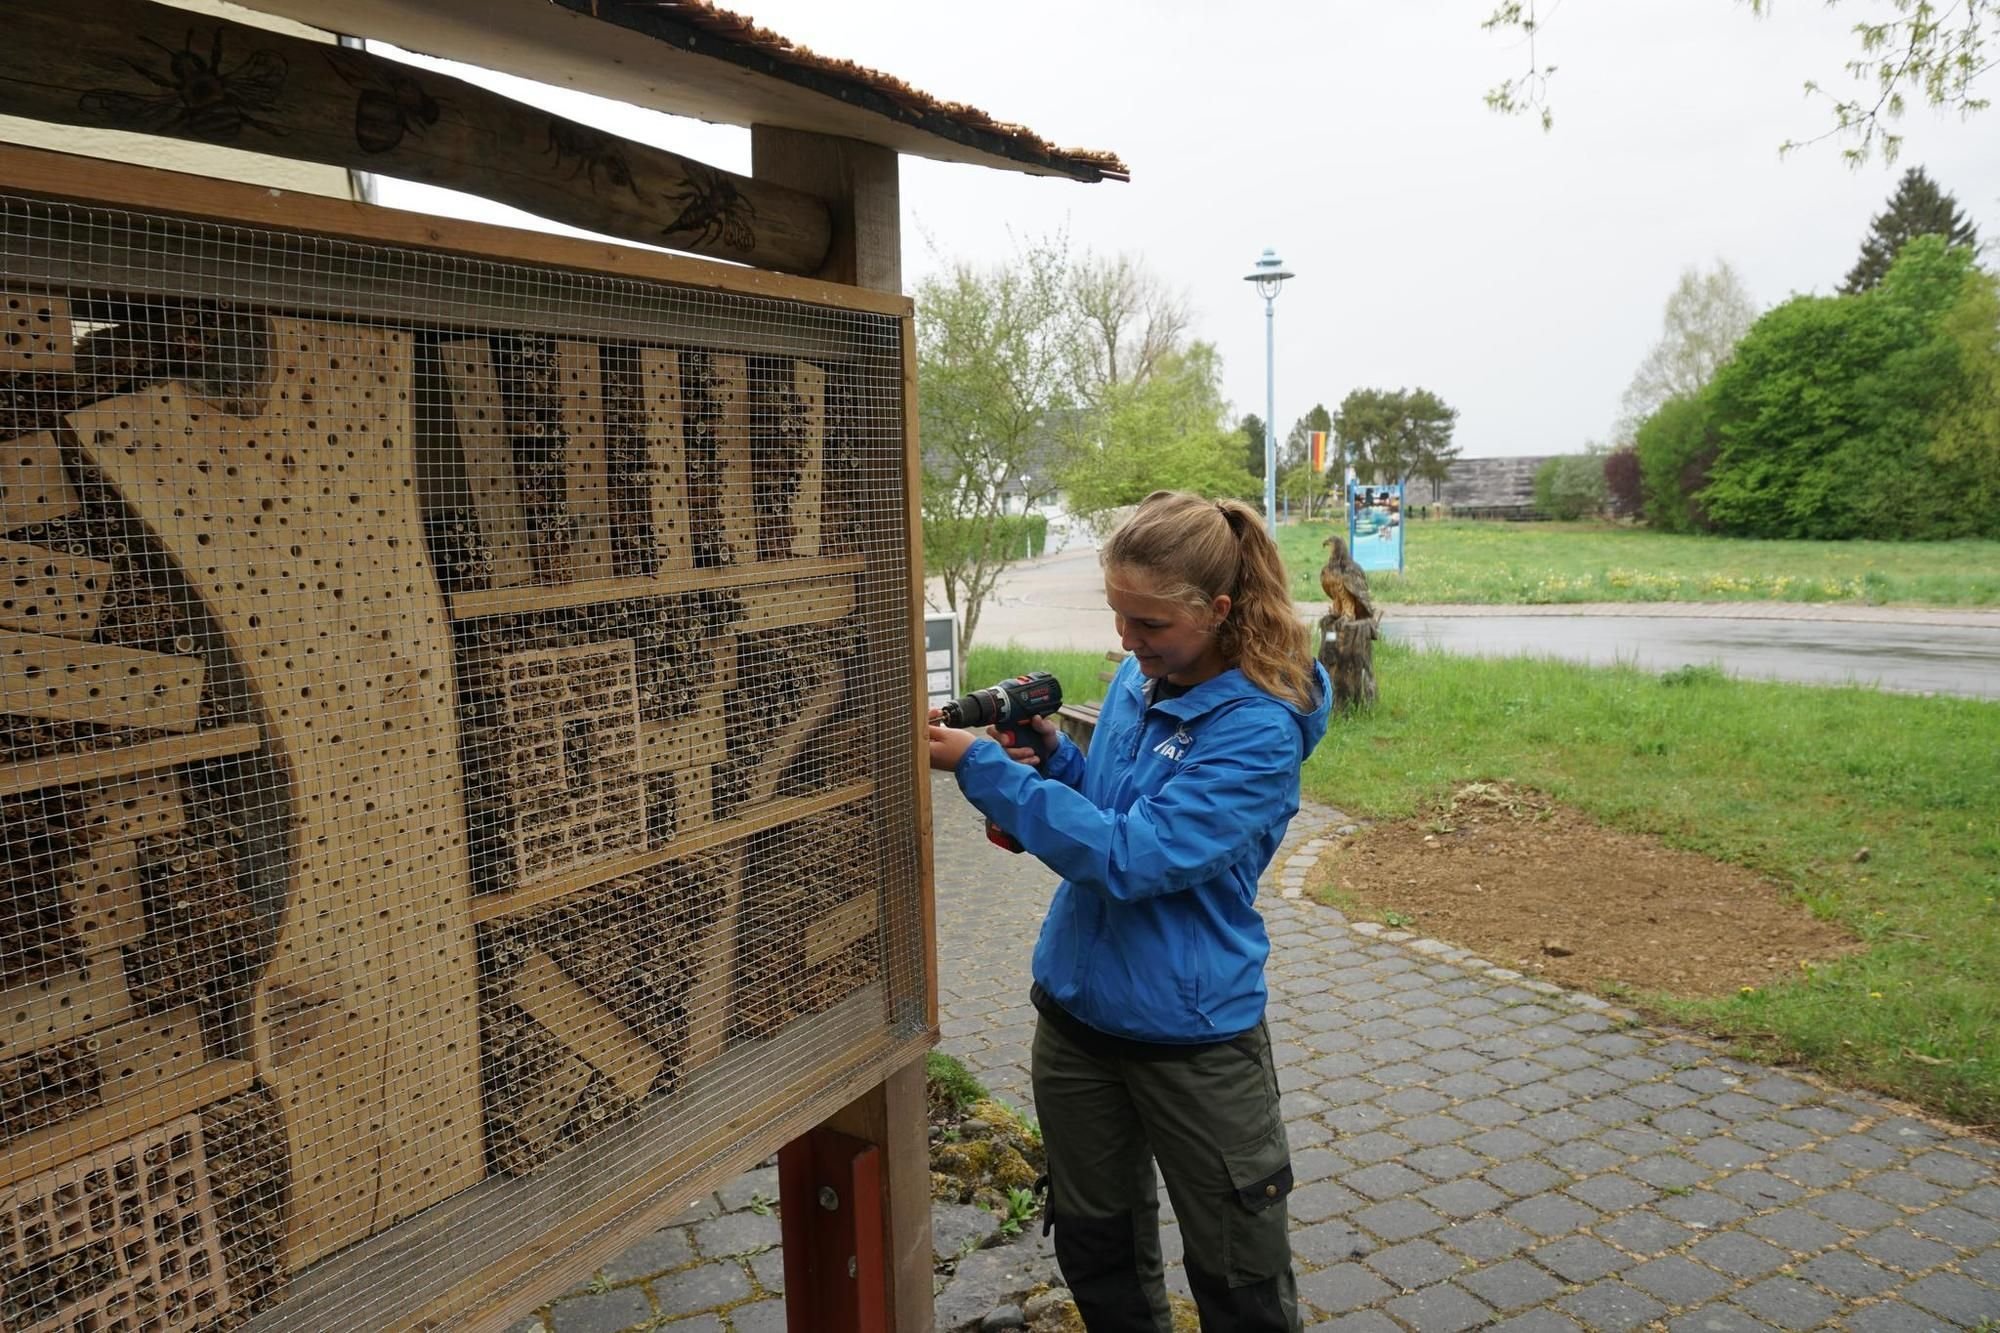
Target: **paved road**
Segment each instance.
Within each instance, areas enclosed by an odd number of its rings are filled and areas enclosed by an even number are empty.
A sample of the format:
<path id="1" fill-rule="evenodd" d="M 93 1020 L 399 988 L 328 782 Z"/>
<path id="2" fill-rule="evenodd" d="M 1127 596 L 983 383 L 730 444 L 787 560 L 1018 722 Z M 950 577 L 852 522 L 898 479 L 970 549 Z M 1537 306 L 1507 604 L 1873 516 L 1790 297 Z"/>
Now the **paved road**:
<path id="1" fill-rule="evenodd" d="M 1698 604 L 1619 603 L 1536 607 L 1389 607 L 1385 633 L 1449 651 L 1498 655 L 1539 653 L 1599 664 L 1629 661 L 1652 671 L 1712 663 L 1743 676 L 1824 684 L 1858 682 L 1896 690 L 2000 698 L 2000 611 L 1778 603 Z M 1055 649 L 1099 650 L 1116 647 L 1094 551 L 1084 549 L 1014 566 L 1002 578 L 977 627 L 978 641 Z M 1324 606 L 1306 605 L 1300 609 L 1316 617 Z"/>
<path id="2" fill-rule="evenodd" d="M 1298 1186 L 1291 1203 L 1293 1246 L 1310 1333 L 1453 1333 L 1482 1326 L 1516 1333 L 1665 1328 L 1671 1333 L 1812 1329 L 1897 1333 L 1979 1328 L 2000 1318 L 2000 1146 L 1795 1074 L 1730 1058 L 1723 1048 L 1482 961 L 1448 945 L 1356 922 L 1296 895 L 1338 812 L 1307 808 L 1266 879 L 1258 902 L 1272 935 L 1270 1020 Z M 1034 1014 L 1026 999 L 1030 947 L 1055 885 L 1033 860 L 994 850 L 948 777 L 934 779 L 942 1043 L 1007 1099 L 1031 1107 L 1026 1064 Z M 525 1332 L 773 1333 L 784 1328 L 777 1220 L 758 1208 L 776 1189 L 769 1171 L 745 1176 L 608 1266 L 594 1289 L 576 1292 L 518 1327 Z M 1176 1226 L 1165 1232 L 1171 1284 L 1186 1293 Z"/>

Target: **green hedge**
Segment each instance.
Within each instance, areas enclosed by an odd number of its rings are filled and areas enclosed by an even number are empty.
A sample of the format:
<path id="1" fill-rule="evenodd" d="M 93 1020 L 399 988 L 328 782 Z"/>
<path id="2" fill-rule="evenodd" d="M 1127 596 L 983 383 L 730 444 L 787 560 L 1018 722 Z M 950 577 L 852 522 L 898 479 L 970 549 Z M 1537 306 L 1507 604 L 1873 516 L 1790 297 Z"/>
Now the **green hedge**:
<path id="1" fill-rule="evenodd" d="M 1043 555 L 1047 546 L 1048 520 L 1044 514 L 1031 513 L 1026 515 L 1007 515 L 988 520 L 961 519 L 929 520 L 924 523 L 923 538 L 927 563 L 934 565 L 954 563 L 953 558 L 985 537 L 1005 561 Z"/>

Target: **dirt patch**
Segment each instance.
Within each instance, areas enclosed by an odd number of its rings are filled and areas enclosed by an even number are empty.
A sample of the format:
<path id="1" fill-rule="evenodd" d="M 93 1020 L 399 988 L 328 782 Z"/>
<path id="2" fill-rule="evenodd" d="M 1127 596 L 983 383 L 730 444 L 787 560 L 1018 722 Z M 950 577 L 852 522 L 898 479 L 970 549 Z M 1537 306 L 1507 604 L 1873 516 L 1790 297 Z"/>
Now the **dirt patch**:
<path id="1" fill-rule="evenodd" d="M 1764 984 L 1861 946 L 1848 931 L 1815 918 L 1782 888 L 1742 868 L 1666 847 L 1653 838 L 1610 830 L 1540 794 L 1501 784 L 1477 783 L 1461 788 L 1429 815 L 1367 828 L 1321 859 L 1309 883 L 1315 896 L 1413 932 L 1464 947 L 1494 962 L 1551 981 L 1619 996 L 1660 993 L 1686 998 L 1713 997 Z"/>

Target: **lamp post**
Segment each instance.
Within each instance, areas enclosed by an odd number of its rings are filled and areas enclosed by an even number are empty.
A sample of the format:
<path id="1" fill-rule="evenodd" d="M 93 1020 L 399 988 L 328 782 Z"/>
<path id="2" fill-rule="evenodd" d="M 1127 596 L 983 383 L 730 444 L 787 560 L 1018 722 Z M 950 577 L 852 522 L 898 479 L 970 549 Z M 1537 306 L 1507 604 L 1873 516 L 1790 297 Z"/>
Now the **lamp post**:
<path id="1" fill-rule="evenodd" d="M 1275 482 L 1276 460 L 1274 388 L 1274 301 L 1283 282 L 1295 275 L 1284 268 L 1274 249 L 1266 247 L 1245 280 L 1254 283 L 1258 292 L 1266 302 L 1267 332 L 1267 402 L 1265 450 L 1264 507 L 1267 526 L 1276 529 Z"/>

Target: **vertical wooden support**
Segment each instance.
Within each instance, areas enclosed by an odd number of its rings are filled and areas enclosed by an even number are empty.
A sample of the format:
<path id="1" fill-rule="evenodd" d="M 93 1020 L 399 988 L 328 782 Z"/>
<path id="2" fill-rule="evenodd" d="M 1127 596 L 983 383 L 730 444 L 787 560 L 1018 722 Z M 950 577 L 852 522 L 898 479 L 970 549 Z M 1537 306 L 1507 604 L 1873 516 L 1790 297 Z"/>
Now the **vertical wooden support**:
<path id="1" fill-rule="evenodd" d="M 834 237 L 827 262 L 816 277 L 879 290 L 901 291 L 898 160 L 892 149 L 803 131 L 760 125 L 752 128 L 753 176 L 810 191 L 829 202 Z M 928 1333 L 934 1326 L 929 1198 L 929 1149 L 923 1061 L 919 1058 L 849 1105 L 824 1125 L 881 1146 L 881 1259 L 888 1284 L 884 1327 L 898 1333 Z M 891 931 L 888 967 L 892 1009 L 899 1014 L 915 1003 L 934 1039 L 937 1027 L 935 940 L 928 775 L 920 727 L 911 727 L 910 800 L 918 825 L 921 870 L 919 920 Z M 910 536 L 910 567 L 899 574 L 921 588 L 920 504 L 916 425 L 913 410 L 905 424 L 906 458 L 905 516 Z M 912 597 L 908 635 L 916 693 L 912 709 L 923 707 L 922 598 Z M 903 400 L 913 408 L 916 390 L 913 327 L 904 320 Z M 781 1156 L 781 1195 L 784 1215 L 818 1205 L 784 1177 Z M 818 1327 L 809 1320 L 803 1323 L 788 1303 L 794 1327 Z M 908 994 L 912 981 L 921 987 L 921 995 Z"/>
<path id="2" fill-rule="evenodd" d="M 828 203 L 832 219 L 832 241 L 825 264 L 812 276 L 879 291 L 901 292 L 899 159 L 894 149 L 806 131 L 763 125 L 752 126 L 753 176 L 815 193 Z"/>
<path id="3" fill-rule="evenodd" d="M 885 1328 L 887 1284 L 881 1245 L 883 1236 L 881 1151 L 870 1142 L 820 1128 L 792 1141 L 781 1150 L 779 1164 L 787 1327 L 829 1333 L 877 1333 Z"/>

